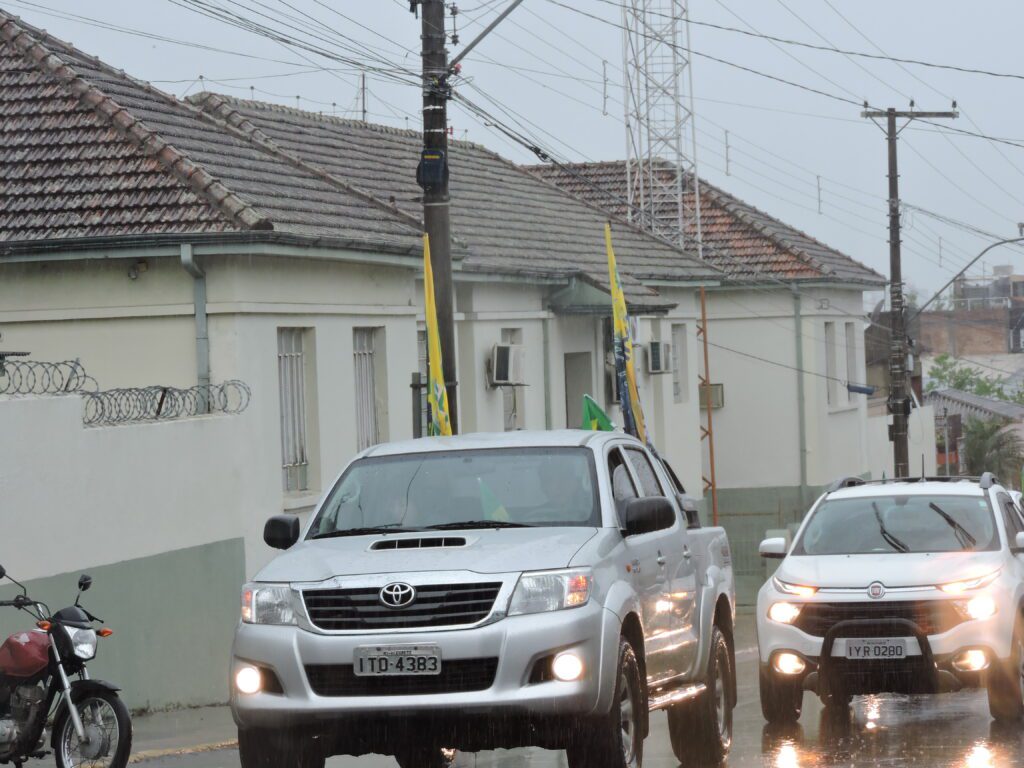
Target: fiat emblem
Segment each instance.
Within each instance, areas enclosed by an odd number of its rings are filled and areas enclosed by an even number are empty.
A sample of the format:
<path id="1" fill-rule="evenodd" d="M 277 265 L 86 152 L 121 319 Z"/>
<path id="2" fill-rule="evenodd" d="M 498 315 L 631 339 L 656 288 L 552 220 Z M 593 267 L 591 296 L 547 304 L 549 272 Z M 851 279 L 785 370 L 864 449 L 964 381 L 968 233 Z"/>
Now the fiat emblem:
<path id="1" fill-rule="evenodd" d="M 880 599 L 885 596 L 886 592 L 885 587 L 879 582 L 875 582 L 870 585 L 867 590 L 868 596 L 873 599 Z"/>
<path id="2" fill-rule="evenodd" d="M 398 609 L 407 607 L 415 601 L 416 595 L 416 589 L 407 583 L 392 583 L 385 586 L 380 590 L 379 596 L 379 600 L 385 607 Z"/>

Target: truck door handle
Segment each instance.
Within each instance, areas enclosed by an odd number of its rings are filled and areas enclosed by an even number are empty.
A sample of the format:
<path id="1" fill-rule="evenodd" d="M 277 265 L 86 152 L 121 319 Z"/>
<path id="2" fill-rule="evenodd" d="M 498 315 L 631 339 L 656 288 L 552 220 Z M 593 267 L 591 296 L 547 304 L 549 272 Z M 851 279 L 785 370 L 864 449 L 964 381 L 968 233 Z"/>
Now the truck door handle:
<path id="1" fill-rule="evenodd" d="M 659 566 L 663 566 L 666 564 L 667 560 L 665 556 L 660 553 L 659 553 L 656 561 Z"/>
<path id="2" fill-rule="evenodd" d="M 692 558 L 692 554 L 688 547 L 684 547 L 683 554 L 684 559 L 689 560 Z"/>

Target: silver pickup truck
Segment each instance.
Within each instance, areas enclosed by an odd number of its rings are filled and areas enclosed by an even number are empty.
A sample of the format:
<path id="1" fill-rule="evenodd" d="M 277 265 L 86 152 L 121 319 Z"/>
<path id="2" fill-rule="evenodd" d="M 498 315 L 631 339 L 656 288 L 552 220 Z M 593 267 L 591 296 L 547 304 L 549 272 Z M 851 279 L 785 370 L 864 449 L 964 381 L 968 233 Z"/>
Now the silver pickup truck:
<path id="1" fill-rule="evenodd" d="M 453 748 L 467 751 L 528 746 L 567 750 L 569 768 L 640 768 L 650 711 L 667 710 L 673 750 L 684 766 L 723 760 L 730 746 L 736 693 L 733 640 L 734 586 L 729 546 L 722 528 L 701 528 L 696 510 L 669 467 L 634 439 L 618 433 L 561 431 L 432 438 L 375 447 L 358 456 L 341 474 L 303 531 L 294 516 L 275 517 L 266 524 L 265 540 L 284 551 L 244 587 L 230 675 L 231 697 L 243 768 L 321 768 L 329 755 L 393 754 L 402 768 L 446 766 Z"/>

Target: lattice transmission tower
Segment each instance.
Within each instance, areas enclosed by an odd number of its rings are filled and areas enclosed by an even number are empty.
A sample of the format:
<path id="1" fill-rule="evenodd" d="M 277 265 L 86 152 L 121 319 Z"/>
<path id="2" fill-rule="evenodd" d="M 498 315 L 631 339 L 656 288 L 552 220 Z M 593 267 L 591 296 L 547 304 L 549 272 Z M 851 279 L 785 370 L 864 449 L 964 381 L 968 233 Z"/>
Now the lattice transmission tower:
<path id="1" fill-rule="evenodd" d="M 623 0 L 625 97 L 630 215 L 636 223 L 675 243 L 692 245 L 702 256 L 699 187 L 696 183 L 697 159 L 692 92 L 693 79 L 691 66 L 687 0 Z"/>

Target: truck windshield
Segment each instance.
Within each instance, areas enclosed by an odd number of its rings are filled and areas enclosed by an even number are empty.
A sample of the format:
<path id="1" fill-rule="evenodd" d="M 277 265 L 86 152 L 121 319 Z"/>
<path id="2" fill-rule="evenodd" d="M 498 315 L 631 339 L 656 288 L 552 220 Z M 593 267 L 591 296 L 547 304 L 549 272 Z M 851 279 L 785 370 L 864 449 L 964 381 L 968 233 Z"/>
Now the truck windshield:
<path id="1" fill-rule="evenodd" d="M 451 528 L 465 522 L 467 528 L 515 526 L 601 526 L 595 467 L 590 450 L 573 448 L 523 448 L 411 454 L 359 460 L 352 465 L 336 485 L 310 529 L 310 537 L 343 535 L 348 531 L 422 530 L 436 527 Z"/>
<path id="2" fill-rule="evenodd" d="M 979 496 L 955 496 L 895 495 L 829 500 L 824 501 L 813 514 L 793 551 L 793 555 L 831 555 L 885 553 L 933 553 L 999 549 L 999 538 L 992 511 L 984 498 Z"/>

